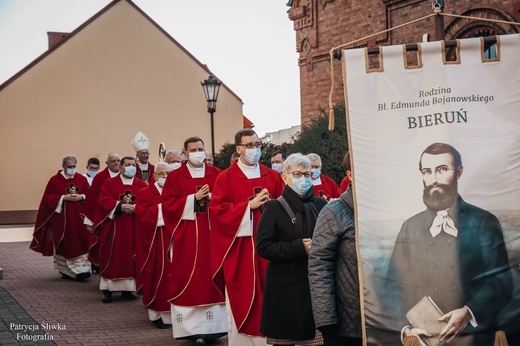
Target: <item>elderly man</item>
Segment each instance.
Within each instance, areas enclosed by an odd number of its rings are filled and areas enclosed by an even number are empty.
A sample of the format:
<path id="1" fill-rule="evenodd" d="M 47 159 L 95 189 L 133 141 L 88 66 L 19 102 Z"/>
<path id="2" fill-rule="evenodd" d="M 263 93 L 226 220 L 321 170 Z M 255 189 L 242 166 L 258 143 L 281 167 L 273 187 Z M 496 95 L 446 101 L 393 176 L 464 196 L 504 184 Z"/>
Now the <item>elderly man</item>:
<path id="1" fill-rule="evenodd" d="M 248 129 L 242 129 L 235 136 L 236 152 L 241 156 L 238 160 L 220 174 L 216 182 L 210 206 L 211 234 L 214 251 L 213 267 L 215 284 L 222 285 L 218 280 L 223 272 L 225 282 L 228 313 L 230 319 L 228 332 L 230 345 L 265 345 L 266 340 L 260 329 L 264 281 L 266 273 L 267 261 L 259 256 L 256 251 L 256 239 L 257 225 L 260 219 L 262 206 L 270 199 L 280 197 L 285 185 L 279 173 L 259 163 L 262 145 L 255 131 Z"/>
<path id="2" fill-rule="evenodd" d="M 86 178 L 76 172 L 77 159 L 73 154 L 63 157 L 62 164 L 62 169 L 48 181 L 39 207 L 32 241 L 30 247 L 34 251 L 39 252 L 46 256 L 54 256 L 55 268 L 59 271 L 63 278 L 74 278 L 79 281 L 91 277 L 91 266 L 87 258 L 89 239 L 89 233 L 83 224 L 80 214 L 83 202 L 88 194 L 89 186 Z"/>
<path id="3" fill-rule="evenodd" d="M 140 189 L 146 187 L 146 183 L 136 178 L 136 160 L 132 157 L 126 156 L 121 159 L 120 170 L 120 175 L 106 180 L 101 190 L 96 211 L 95 229 L 100 228 L 99 245 L 99 262 L 101 279 L 100 288 L 103 292 L 102 303 L 110 303 L 112 299 L 112 292 L 121 290 L 123 299 L 130 300 L 136 297 L 131 293 L 136 290 L 135 283 L 134 243 L 135 229 L 135 204 L 136 196 Z"/>
<path id="4" fill-rule="evenodd" d="M 338 185 L 333 179 L 326 175 L 321 173 L 322 163 L 321 159 L 319 155 L 314 153 L 311 153 L 307 155 L 311 162 L 312 181 L 315 195 L 323 198 L 328 201 L 332 198 L 336 198 L 340 196 L 340 191 Z"/>
<path id="5" fill-rule="evenodd" d="M 149 163 L 149 158 L 150 154 L 149 149 L 150 143 L 146 135 L 142 132 L 138 132 L 134 138 L 131 143 L 136 153 L 137 160 L 136 158 L 137 170 L 136 177 L 146 183 L 154 183 L 153 178 L 154 170 L 155 166 Z"/>
<path id="6" fill-rule="evenodd" d="M 512 291 L 512 281 L 507 252 L 499 220 L 492 214 L 464 201 L 458 193 L 458 182 L 463 172 L 461 155 L 453 146 L 443 143 L 433 143 L 424 150 L 419 161 L 419 170 L 422 176 L 424 188 L 423 199 L 426 209 L 405 221 L 398 235 L 389 266 L 387 295 L 395 294 L 396 300 L 393 305 L 401 308 L 400 316 L 403 326 L 407 324 L 403 316 L 426 296 L 437 305 L 444 315 L 438 320 L 446 324 L 435 335 L 433 330 L 425 330 L 409 326 L 402 328 L 404 335 L 417 335 L 423 338 L 435 338 L 437 342 L 447 341 L 451 345 L 493 345 L 494 334 L 498 329 L 497 316 L 510 300 Z"/>
<path id="7" fill-rule="evenodd" d="M 171 261 L 168 254 L 170 246 L 170 235 L 164 226 L 164 220 L 162 210 L 161 196 L 166 178 L 171 170 L 170 166 L 165 162 L 160 162 L 156 165 L 154 175 L 155 183 L 149 185 L 138 192 L 137 196 L 135 212 L 137 218 L 136 237 L 136 254 L 137 274 L 140 278 L 144 305 L 148 310 L 148 315 L 154 326 L 161 329 L 168 328 L 171 323 L 170 304 L 168 300 L 168 283 Z"/>
<path id="8" fill-rule="evenodd" d="M 174 150 L 169 150 L 165 155 L 165 161 L 170 167 L 172 171 L 177 169 L 181 167 L 182 159 L 181 155 L 178 151 Z"/>
<path id="9" fill-rule="evenodd" d="M 83 206 L 84 223 L 92 234 L 90 237 L 89 254 L 89 259 L 92 264 L 94 274 L 99 272 L 98 264 L 99 266 L 99 250 L 98 246 L 99 234 L 93 233 L 93 226 L 98 198 L 103 184 L 108 179 L 117 176 L 120 172 L 120 157 L 117 153 L 111 152 L 107 154 L 105 164 L 106 164 L 106 168 L 97 174 L 92 181 L 92 185 L 89 191 L 88 197 Z"/>
<path id="10" fill-rule="evenodd" d="M 213 285 L 210 261 L 211 248 L 208 207 L 211 203 L 211 193 L 219 172 L 214 166 L 204 164 L 204 142 L 198 137 L 189 137 L 184 143 L 184 153 L 188 158 L 188 162 L 169 175 L 164 186 L 162 203 L 166 227 L 172 234 L 172 264 L 170 272 L 169 299 L 171 306 L 174 337 L 178 339 L 190 339 L 195 341 L 199 344 L 205 344 L 206 340 L 226 335 L 227 329 L 227 323 L 223 285 Z"/>

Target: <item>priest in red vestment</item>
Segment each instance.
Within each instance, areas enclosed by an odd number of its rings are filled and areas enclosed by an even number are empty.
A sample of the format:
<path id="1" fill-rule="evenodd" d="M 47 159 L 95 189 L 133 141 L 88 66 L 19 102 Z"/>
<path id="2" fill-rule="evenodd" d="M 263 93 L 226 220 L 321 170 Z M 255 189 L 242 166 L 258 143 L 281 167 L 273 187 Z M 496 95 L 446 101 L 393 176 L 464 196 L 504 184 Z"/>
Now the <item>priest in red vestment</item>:
<path id="1" fill-rule="evenodd" d="M 106 180 L 103 185 L 99 197 L 96 211 L 94 231 L 101 227 L 99 239 L 99 261 L 101 278 L 100 283 L 100 288 L 103 292 L 103 303 L 108 303 L 112 301 L 112 292 L 121 290 L 123 299 L 129 300 L 137 298 L 131 293 L 136 290 L 135 283 L 134 243 L 135 231 L 135 203 L 137 192 L 148 185 L 135 177 L 136 169 L 136 163 L 133 157 L 126 156 L 121 159 L 120 170 L 120 175 Z"/>
<path id="2" fill-rule="evenodd" d="M 141 277 L 143 303 L 148 312 L 149 318 L 158 329 L 168 328 L 171 324 L 170 304 L 168 300 L 168 283 L 171 261 L 169 257 L 170 235 L 164 226 L 164 222 L 161 199 L 164 183 L 171 169 L 167 163 L 159 161 L 154 174 L 155 182 L 138 191 L 135 210 L 136 218 L 136 253 L 137 275 Z"/>
<path id="3" fill-rule="evenodd" d="M 341 193 L 339 188 L 337 184 L 333 179 L 328 176 L 321 173 L 322 164 L 320 156 L 316 154 L 312 153 L 307 155 L 311 162 L 311 167 L 313 188 L 316 196 L 322 197 L 327 201 L 338 198 Z"/>
<path id="4" fill-rule="evenodd" d="M 39 207 L 32 241 L 30 245 L 31 249 L 46 256 L 54 256 L 55 269 L 59 271 L 63 278 L 74 278 L 79 281 L 89 278 L 91 274 L 90 263 L 87 258 L 89 239 L 89 234 L 80 215 L 83 203 L 89 190 L 89 185 L 87 179 L 76 171 L 77 160 L 74 155 L 64 156 L 62 163 L 63 170 L 61 170 L 48 181 Z"/>
<path id="5" fill-rule="evenodd" d="M 190 137 L 184 143 L 184 154 L 188 157 L 188 161 L 182 164 L 180 168 L 169 174 L 164 187 L 162 203 L 166 227 L 172 234 L 172 264 L 170 272 L 169 295 L 169 300 L 171 307 L 174 337 L 178 339 L 189 339 L 194 340 L 199 344 L 203 344 L 209 339 L 213 339 L 225 335 L 228 329 L 225 304 L 223 280 L 219 280 L 219 286 L 215 286 L 212 281 L 211 262 L 211 245 L 208 210 L 208 205 L 212 204 L 211 193 L 220 170 L 204 163 L 204 142 L 198 137 Z"/>
<path id="6" fill-rule="evenodd" d="M 99 232 L 102 227 L 98 227 L 94 233 L 93 228 L 95 218 L 95 214 L 99 196 L 103 183 L 108 179 L 119 175 L 120 171 L 120 156 L 116 153 L 112 152 L 107 154 L 107 157 L 105 162 L 106 168 L 97 174 L 94 178 L 86 200 L 83 206 L 82 213 L 84 217 L 84 223 L 91 234 L 89 244 L 89 253 L 88 258 L 93 266 L 93 270 L 99 273 Z"/>
<path id="7" fill-rule="evenodd" d="M 235 136 L 236 151 L 241 156 L 227 169 L 222 172 L 216 181 L 210 206 L 210 212 L 214 281 L 217 286 L 222 287 L 219 274 L 224 273 L 227 306 L 231 319 L 228 335 L 229 345 L 265 345 L 266 340 L 260 329 L 263 291 L 267 262 L 256 253 L 256 232 L 262 205 L 269 200 L 280 196 L 285 186 L 279 173 L 259 163 L 262 145 L 256 133 L 250 129 L 242 129 Z"/>
<path id="8" fill-rule="evenodd" d="M 154 172 L 155 166 L 149 163 L 149 155 L 150 157 L 149 149 L 150 143 L 146 135 L 142 132 L 138 132 L 134 138 L 131 143 L 133 147 L 136 152 L 136 159 L 137 167 L 136 177 L 141 180 L 148 184 L 154 183 Z"/>

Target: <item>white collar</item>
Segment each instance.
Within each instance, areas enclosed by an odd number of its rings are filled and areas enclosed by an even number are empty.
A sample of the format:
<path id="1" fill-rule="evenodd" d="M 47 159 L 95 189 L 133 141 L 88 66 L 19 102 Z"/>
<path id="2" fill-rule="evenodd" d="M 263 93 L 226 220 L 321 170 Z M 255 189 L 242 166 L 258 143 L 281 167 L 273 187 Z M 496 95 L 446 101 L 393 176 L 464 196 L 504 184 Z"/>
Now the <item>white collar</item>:
<path id="1" fill-rule="evenodd" d="M 257 162 L 257 164 L 253 166 L 249 166 L 243 163 L 239 159 L 237 163 L 239 168 L 241 169 L 244 174 L 249 179 L 259 178 L 260 176 L 260 166 Z"/>

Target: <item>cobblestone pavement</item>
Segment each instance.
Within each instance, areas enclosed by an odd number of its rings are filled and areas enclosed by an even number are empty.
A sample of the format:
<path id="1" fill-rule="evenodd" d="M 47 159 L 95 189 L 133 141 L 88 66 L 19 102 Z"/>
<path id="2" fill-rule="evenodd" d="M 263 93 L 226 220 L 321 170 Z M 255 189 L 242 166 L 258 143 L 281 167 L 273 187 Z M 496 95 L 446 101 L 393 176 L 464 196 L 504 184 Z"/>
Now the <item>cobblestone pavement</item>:
<path id="1" fill-rule="evenodd" d="M 99 289 L 99 274 L 84 282 L 62 279 L 57 271 L 53 269 L 53 261 L 51 257 L 44 257 L 30 250 L 28 241 L 21 242 L 0 242 L 0 266 L 3 270 L 3 277 L 0 281 L 0 346 L 21 345 L 74 345 L 193 345 L 192 341 L 179 341 L 173 339 L 171 329 L 161 330 L 154 327 L 148 319 L 148 315 L 140 300 L 126 301 L 121 300 L 118 293 L 114 294 L 112 304 L 101 304 L 102 295 Z M 227 345 L 227 337 L 215 341 L 212 345 Z"/>

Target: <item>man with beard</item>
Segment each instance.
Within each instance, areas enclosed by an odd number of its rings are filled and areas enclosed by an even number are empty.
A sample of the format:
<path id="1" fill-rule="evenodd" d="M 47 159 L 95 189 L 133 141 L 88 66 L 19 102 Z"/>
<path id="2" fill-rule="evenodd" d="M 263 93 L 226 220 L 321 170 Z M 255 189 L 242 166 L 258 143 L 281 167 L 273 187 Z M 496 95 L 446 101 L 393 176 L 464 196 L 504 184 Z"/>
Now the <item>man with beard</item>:
<path id="1" fill-rule="evenodd" d="M 500 224 L 497 218 L 489 212 L 467 203 L 458 194 L 458 183 L 463 171 L 461 156 L 457 150 L 448 144 L 434 143 L 425 149 L 420 157 L 419 168 L 422 175 L 424 187 L 423 200 L 427 209 L 405 221 L 398 235 L 390 263 L 388 281 L 392 287 L 387 287 L 387 295 L 397 294 L 395 303 L 398 309 L 401 326 L 405 326 L 402 330 L 402 336 L 415 335 L 425 338 L 436 337 L 453 345 L 492 345 L 495 333 L 498 328 L 497 315 L 511 299 L 512 289 L 512 282 L 507 253 Z M 429 296 L 444 314 L 438 320 L 447 323 L 437 336 L 429 331 L 405 325 L 404 315 L 425 296 Z"/>

